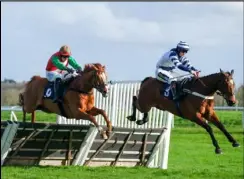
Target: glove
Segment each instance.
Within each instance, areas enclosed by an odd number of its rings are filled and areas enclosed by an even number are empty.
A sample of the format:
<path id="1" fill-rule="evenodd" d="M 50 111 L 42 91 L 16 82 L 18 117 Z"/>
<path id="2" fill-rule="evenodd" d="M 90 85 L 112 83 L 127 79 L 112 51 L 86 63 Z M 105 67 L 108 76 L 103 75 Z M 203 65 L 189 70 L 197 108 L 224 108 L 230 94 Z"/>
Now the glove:
<path id="1" fill-rule="evenodd" d="M 199 71 L 195 71 L 191 70 L 190 73 L 194 75 L 194 77 L 199 77 L 199 73 L 201 73 Z"/>
<path id="2" fill-rule="evenodd" d="M 82 73 L 83 72 L 81 67 L 80 67 L 75 71 L 78 73 Z"/>
<path id="3" fill-rule="evenodd" d="M 75 70 L 71 68 L 69 68 L 65 69 L 69 72 L 67 73 L 73 74 Z"/>

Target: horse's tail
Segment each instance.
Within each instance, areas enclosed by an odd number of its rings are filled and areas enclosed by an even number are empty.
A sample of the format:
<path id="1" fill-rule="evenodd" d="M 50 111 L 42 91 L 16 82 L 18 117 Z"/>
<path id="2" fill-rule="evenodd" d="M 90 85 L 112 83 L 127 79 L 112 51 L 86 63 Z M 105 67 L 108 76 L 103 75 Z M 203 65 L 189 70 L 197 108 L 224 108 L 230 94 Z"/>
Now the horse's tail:
<path id="1" fill-rule="evenodd" d="M 19 100 L 18 105 L 23 106 L 24 104 L 24 97 L 23 93 L 20 93 L 19 96 Z"/>
<path id="2" fill-rule="evenodd" d="M 38 79 L 41 79 L 41 77 L 36 75 L 32 77 L 31 77 L 30 81 L 29 81 L 25 84 L 25 88 L 26 88 L 34 81 Z M 19 94 L 19 98 L 18 105 L 23 106 L 24 104 L 24 92 L 26 91 L 23 92 Z"/>

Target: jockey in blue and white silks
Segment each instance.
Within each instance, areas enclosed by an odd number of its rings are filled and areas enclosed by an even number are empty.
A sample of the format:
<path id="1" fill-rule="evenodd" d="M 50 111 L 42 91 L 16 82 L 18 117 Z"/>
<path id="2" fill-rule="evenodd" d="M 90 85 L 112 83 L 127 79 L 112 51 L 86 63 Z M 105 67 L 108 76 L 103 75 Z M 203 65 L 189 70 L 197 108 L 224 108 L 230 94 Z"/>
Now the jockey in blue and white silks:
<path id="1" fill-rule="evenodd" d="M 171 79 L 174 77 L 172 73 L 174 69 L 178 68 L 179 69 L 190 73 L 197 77 L 199 76 L 199 71 L 191 65 L 189 61 L 185 55 L 189 50 L 190 48 L 188 44 L 186 42 L 180 41 L 177 45 L 177 47 L 172 49 L 164 54 L 157 63 L 156 68 L 156 76 L 157 80 L 161 81 L 169 85 L 165 88 L 168 88 L 171 84 L 172 88 L 171 88 L 173 96 L 173 100 L 177 98 L 176 93 L 177 92 L 175 88 L 175 79 Z"/>

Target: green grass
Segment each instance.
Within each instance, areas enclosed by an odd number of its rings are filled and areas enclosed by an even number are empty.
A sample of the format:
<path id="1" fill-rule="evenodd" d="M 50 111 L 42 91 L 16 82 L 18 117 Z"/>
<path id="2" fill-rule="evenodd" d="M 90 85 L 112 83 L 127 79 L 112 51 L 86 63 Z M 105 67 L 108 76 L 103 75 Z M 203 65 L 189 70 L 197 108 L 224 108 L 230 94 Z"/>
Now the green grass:
<path id="1" fill-rule="evenodd" d="M 242 118 L 243 112 L 241 111 L 216 111 L 217 115 L 218 116 L 220 121 L 225 125 L 232 126 L 238 125 L 242 125 Z M 177 116 L 176 115 L 174 119 L 175 125 L 181 126 L 186 125 L 192 125 L 192 126 L 196 124 L 192 123 L 189 123 L 189 121 L 185 119 L 183 119 Z"/>
<path id="2" fill-rule="evenodd" d="M 56 114 L 49 114 L 41 111 L 37 111 L 36 114 L 36 122 L 56 122 Z M 10 118 L 10 113 L 12 112 L 8 111 L 1 111 L 1 120 L 9 120 Z M 20 111 L 16 111 L 15 113 L 17 118 L 18 118 L 19 121 L 22 121 L 23 117 L 23 113 Z M 31 121 L 31 114 L 27 114 L 26 119 L 28 121 L 26 122 Z"/>
<path id="3" fill-rule="evenodd" d="M 177 128 L 172 129 L 170 146 L 168 170 L 166 171 L 159 169 L 154 169 L 142 167 L 129 168 L 123 167 L 95 167 L 97 168 L 79 166 L 45 167 L 38 166 L 28 167 L 2 167 L 1 178 L 6 179 L 119 179 L 160 179 L 164 178 L 171 179 L 217 179 L 215 178 L 224 179 L 243 179 L 243 131 L 241 126 L 236 126 L 234 127 L 230 127 L 229 130 L 233 136 L 242 145 L 238 148 L 233 148 L 222 133 L 214 127 L 214 132 L 220 146 L 223 151 L 223 155 L 217 155 L 214 153 L 214 149 L 209 136 L 203 129 L 199 127 Z"/>
<path id="4" fill-rule="evenodd" d="M 216 111 L 218 116 L 219 116 L 220 121 L 225 125 L 231 126 L 240 125 L 242 124 L 242 112 L 240 111 Z M 41 122 L 56 122 L 56 114 L 49 114 L 39 111 L 37 111 L 36 114 L 36 121 Z M 188 120 L 184 119 L 182 119 L 179 117 L 175 116 L 175 118 L 174 122 L 175 126 L 195 126 L 197 125 L 193 123 Z M 8 120 L 10 117 L 10 111 L 2 111 L 1 114 L 1 119 L 4 120 Z M 21 122 L 23 117 L 22 113 L 23 112 L 15 112 L 16 116 Z M 31 121 L 31 115 L 29 114 L 27 114 L 27 121 Z"/>

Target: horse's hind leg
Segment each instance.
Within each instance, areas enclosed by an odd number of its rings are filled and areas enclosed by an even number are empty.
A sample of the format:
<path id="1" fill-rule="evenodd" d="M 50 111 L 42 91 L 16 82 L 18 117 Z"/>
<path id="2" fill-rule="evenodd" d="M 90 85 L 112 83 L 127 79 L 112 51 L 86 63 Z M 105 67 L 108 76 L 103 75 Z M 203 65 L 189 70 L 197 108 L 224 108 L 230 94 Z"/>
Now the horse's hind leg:
<path id="1" fill-rule="evenodd" d="M 142 114 L 144 114 L 144 115 L 142 120 L 138 120 L 136 121 L 137 125 L 142 125 L 148 122 L 148 112 Z"/>
<path id="2" fill-rule="evenodd" d="M 18 103 L 21 107 L 22 105 L 23 118 L 23 122 L 26 122 L 26 112 L 24 108 L 24 104 L 25 106 L 24 102 L 24 98 L 23 93 L 20 93 L 19 96 L 19 103 Z"/>
<path id="3" fill-rule="evenodd" d="M 137 120 L 137 122 L 136 119 L 136 110 L 137 106 L 136 108 L 136 103 L 138 99 L 136 96 L 133 96 L 133 100 L 132 105 L 133 111 L 131 116 L 127 116 L 127 119 L 131 121 L 135 121 L 137 124 L 138 125 L 142 125 L 148 122 L 148 112 L 142 113 L 144 114 L 143 119 L 139 120 Z"/>
<path id="4" fill-rule="evenodd" d="M 212 142 L 215 147 L 215 153 L 217 154 L 221 154 L 222 152 L 214 135 L 213 132 L 212 128 L 205 122 L 200 113 L 199 115 L 198 113 L 197 117 L 192 121 L 196 123 L 205 129 L 209 134 L 211 138 Z"/>
<path id="5" fill-rule="evenodd" d="M 218 128 L 222 131 L 229 141 L 230 142 L 231 142 L 233 147 L 237 147 L 241 146 L 239 144 L 231 135 L 225 128 L 224 126 L 219 120 L 215 112 L 211 113 L 213 114 L 207 119 L 211 122 Z"/>
<path id="6" fill-rule="evenodd" d="M 26 111 L 24 110 L 24 106 L 22 109 L 23 113 L 23 122 L 26 122 Z"/>
<path id="7" fill-rule="evenodd" d="M 128 120 L 132 121 L 136 121 L 136 107 L 137 97 L 135 96 L 133 96 L 132 109 L 133 110 L 132 115 L 128 116 L 127 117 Z"/>

